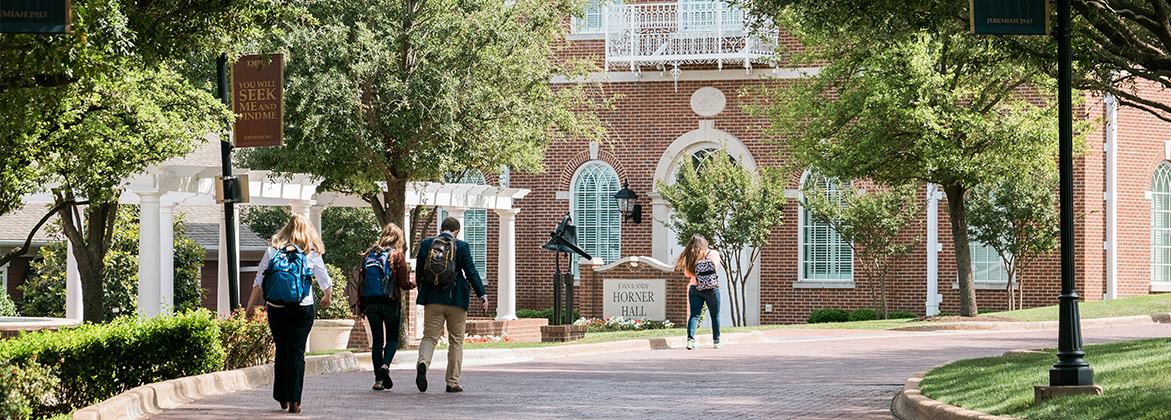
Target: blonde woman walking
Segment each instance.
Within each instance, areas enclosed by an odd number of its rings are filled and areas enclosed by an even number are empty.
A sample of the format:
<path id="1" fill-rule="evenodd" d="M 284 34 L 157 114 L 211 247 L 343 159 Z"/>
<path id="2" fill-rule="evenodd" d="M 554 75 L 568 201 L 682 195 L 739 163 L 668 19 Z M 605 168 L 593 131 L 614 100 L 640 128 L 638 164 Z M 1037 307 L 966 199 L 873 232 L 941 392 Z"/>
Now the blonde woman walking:
<path id="1" fill-rule="evenodd" d="M 321 303 L 323 307 L 330 307 L 332 291 L 332 283 L 322 259 L 325 248 L 315 228 L 304 214 L 294 213 L 286 225 L 271 238 L 268 248 L 260 262 L 247 308 L 250 315 L 263 298 L 267 308 L 269 325 L 275 342 L 276 351 L 274 369 L 273 397 L 283 409 L 287 408 L 290 413 L 300 413 L 305 366 L 304 358 L 306 342 L 315 317 L 314 300 L 308 277 L 313 277 L 324 293 Z"/>
<path id="2" fill-rule="evenodd" d="M 675 269 L 684 273 L 689 279 L 688 298 L 690 313 L 687 326 L 687 350 L 695 350 L 695 333 L 704 303 L 708 307 L 713 333 L 714 348 L 722 347 L 720 340 L 720 318 L 719 284 L 717 271 L 721 264 L 719 253 L 714 250 L 708 248 L 708 241 L 701 234 L 694 234 L 688 242 L 684 250 L 675 261 Z"/>

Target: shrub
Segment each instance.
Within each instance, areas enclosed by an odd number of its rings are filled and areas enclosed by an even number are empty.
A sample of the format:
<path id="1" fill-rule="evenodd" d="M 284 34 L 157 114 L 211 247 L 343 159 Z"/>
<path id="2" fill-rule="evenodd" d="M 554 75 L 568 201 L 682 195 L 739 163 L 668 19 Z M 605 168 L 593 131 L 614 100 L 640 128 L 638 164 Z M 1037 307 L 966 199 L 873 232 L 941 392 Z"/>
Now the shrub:
<path id="1" fill-rule="evenodd" d="M 905 311 L 896 311 L 890 313 L 888 317 L 890 319 L 913 319 L 919 316 L 911 312 Z"/>
<path id="2" fill-rule="evenodd" d="M 238 309 L 233 312 L 230 317 L 216 321 L 220 332 L 219 339 L 225 353 L 224 370 L 230 370 L 266 364 L 273 361 L 275 354 L 275 343 L 267 322 L 267 313 L 263 307 L 256 309 L 256 316 L 252 319 L 246 318 L 244 309 Z"/>
<path id="3" fill-rule="evenodd" d="M 553 308 L 550 308 L 540 311 L 528 309 L 518 309 L 515 315 L 519 318 L 545 318 L 549 320 L 549 325 L 561 325 L 562 320 L 553 320 Z M 575 308 L 573 310 L 573 315 L 572 319 L 580 319 L 580 313 L 579 309 Z M 563 308 L 560 316 L 564 317 Z"/>
<path id="4" fill-rule="evenodd" d="M 19 316 L 19 313 L 16 307 L 14 302 L 10 300 L 7 293 L 0 293 L 0 316 L 5 316 L 12 317 Z M 1 278 L 0 281 L 4 281 Z"/>
<path id="5" fill-rule="evenodd" d="M 53 405 L 54 397 L 53 392 L 61 381 L 53 375 L 50 369 L 37 363 L 36 358 L 32 357 L 24 363 L 0 364 L 0 393 L 4 398 L 4 403 L 0 405 L 0 418 L 7 419 L 25 419 L 44 414 L 44 407 Z"/>
<path id="6" fill-rule="evenodd" d="M 35 358 L 51 370 L 57 377 L 69 379 L 67 385 L 58 387 L 57 399 L 60 404 L 47 411 L 61 413 L 106 399 L 140 385 L 217 371 L 223 366 L 224 353 L 219 341 L 219 331 L 211 313 L 203 310 L 147 319 L 132 317 L 119 318 L 108 324 L 88 324 L 56 332 L 46 331 L 29 334 L 0 342 L 0 359 L 22 364 Z"/>
<path id="7" fill-rule="evenodd" d="M 663 329 L 673 328 L 674 324 L 668 320 L 649 320 L 627 319 L 620 316 L 604 319 L 592 318 L 591 319 L 581 318 L 573 323 L 575 325 L 587 325 L 587 332 L 631 331 L 640 330 Z"/>
<path id="8" fill-rule="evenodd" d="M 327 308 L 320 305 L 320 301 L 323 296 L 323 291 L 318 287 L 316 281 L 312 282 L 312 286 L 314 293 L 314 298 L 316 305 L 316 318 L 321 319 L 345 319 L 351 317 L 352 313 L 346 292 L 347 284 L 347 273 L 335 266 L 326 263 L 326 268 L 333 283 L 331 295 L 331 305 Z"/>
<path id="9" fill-rule="evenodd" d="M 947 317 L 958 316 L 955 314 L 945 312 L 941 312 L 934 316 L 941 317 Z"/>
<path id="10" fill-rule="evenodd" d="M 877 315 L 875 310 L 870 308 L 859 308 L 852 312 L 849 316 L 849 321 L 869 321 L 877 319 Z"/>
<path id="11" fill-rule="evenodd" d="M 820 323 L 845 322 L 849 320 L 849 313 L 841 309 L 835 308 L 824 308 L 813 311 L 806 322 L 810 324 Z"/>

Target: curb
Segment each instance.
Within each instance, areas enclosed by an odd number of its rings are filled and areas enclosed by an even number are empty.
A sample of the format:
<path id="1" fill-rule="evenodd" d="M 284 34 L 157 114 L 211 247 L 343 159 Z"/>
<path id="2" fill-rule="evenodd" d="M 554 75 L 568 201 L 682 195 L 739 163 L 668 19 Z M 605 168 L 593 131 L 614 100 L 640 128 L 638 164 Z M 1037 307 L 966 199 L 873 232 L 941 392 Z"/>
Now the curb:
<path id="1" fill-rule="evenodd" d="M 72 419 L 79 420 L 143 419 L 158 414 L 165 410 L 207 397 L 240 391 L 266 385 L 273 381 L 273 364 L 263 365 L 229 371 L 216 372 L 139 386 L 91 406 L 73 412 Z M 346 352 L 332 355 L 306 357 L 306 376 L 319 375 L 327 373 L 359 370 L 357 360 L 352 353 Z"/>
<path id="2" fill-rule="evenodd" d="M 901 420 L 1021 420 L 1011 417 L 995 416 L 942 403 L 923 396 L 919 389 L 919 385 L 928 370 L 917 373 L 908 380 L 903 390 L 896 394 L 891 404 L 891 411 L 894 416 Z"/>
<path id="3" fill-rule="evenodd" d="M 1059 321 L 1046 321 L 1044 322 L 962 322 L 919 325 L 889 328 L 888 331 L 973 331 L 977 330 L 988 331 L 1057 331 L 1059 327 Z M 1140 315 L 1112 318 L 1080 319 L 1081 328 L 1094 328 L 1157 323 L 1171 323 L 1171 314 Z"/>

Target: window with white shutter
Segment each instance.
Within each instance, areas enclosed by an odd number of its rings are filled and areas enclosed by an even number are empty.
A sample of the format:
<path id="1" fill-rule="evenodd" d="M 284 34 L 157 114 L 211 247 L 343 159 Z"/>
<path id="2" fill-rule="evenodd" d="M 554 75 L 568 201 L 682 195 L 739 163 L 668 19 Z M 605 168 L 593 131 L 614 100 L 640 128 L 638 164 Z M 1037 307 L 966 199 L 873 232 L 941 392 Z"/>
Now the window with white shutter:
<path id="1" fill-rule="evenodd" d="M 620 189 L 617 173 L 609 164 L 601 161 L 590 161 L 579 168 L 572 181 L 571 208 L 571 216 L 577 229 L 578 246 L 595 258 L 602 258 L 606 264 L 620 259 L 621 247 L 621 216 L 614 196 Z M 573 274 L 578 275 L 577 256 L 571 256 Z"/>
<path id="2" fill-rule="evenodd" d="M 800 255 L 801 261 L 800 280 L 817 281 L 853 281 L 853 251 L 849 243 L 827 225 L 814 220 L 811 213 L 801 206 L 800 210 Z M 804 184 L 816 182 L 831 196 L 837 193 L 838 181 L 820 175 L 807 173 Z"/>

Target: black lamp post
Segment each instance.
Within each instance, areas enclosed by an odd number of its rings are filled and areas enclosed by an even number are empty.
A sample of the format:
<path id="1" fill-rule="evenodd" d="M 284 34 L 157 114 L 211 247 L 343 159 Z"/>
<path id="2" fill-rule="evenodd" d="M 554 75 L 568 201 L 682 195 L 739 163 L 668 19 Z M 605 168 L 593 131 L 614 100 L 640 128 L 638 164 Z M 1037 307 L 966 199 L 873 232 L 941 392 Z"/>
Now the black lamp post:
<path id="1" fill-rule="evenodd" d="M 1060 222 L 1062 290 L 1059 296 L 1059 331 L 1057 356 L 1059 360 L 1050 371 L 1050 386 L 1068 386 L 1093 385 L 1093 371 L 1084 359 L 1085 353 L 1082 348 L 1078 303 L 1078 295 L 1075 289 L 1074 264 L 1074 227 L 1072 157 L 1072 89 L 1071 12 L 1070 0 L 1060 0 L 1058 6 L 1059 92 L 1059 155 Z"/>
<path id="2" fill-rule="evenodd" d="M 623 182 L 623 189 L 619 191 L 615 194 L 619 210 L 623 217 L 624 222 L 631 218 L 635 224 L 641 223 L 641 205 L 637 204 L 638 194 L 629 189 L 628 180 Z"/>

